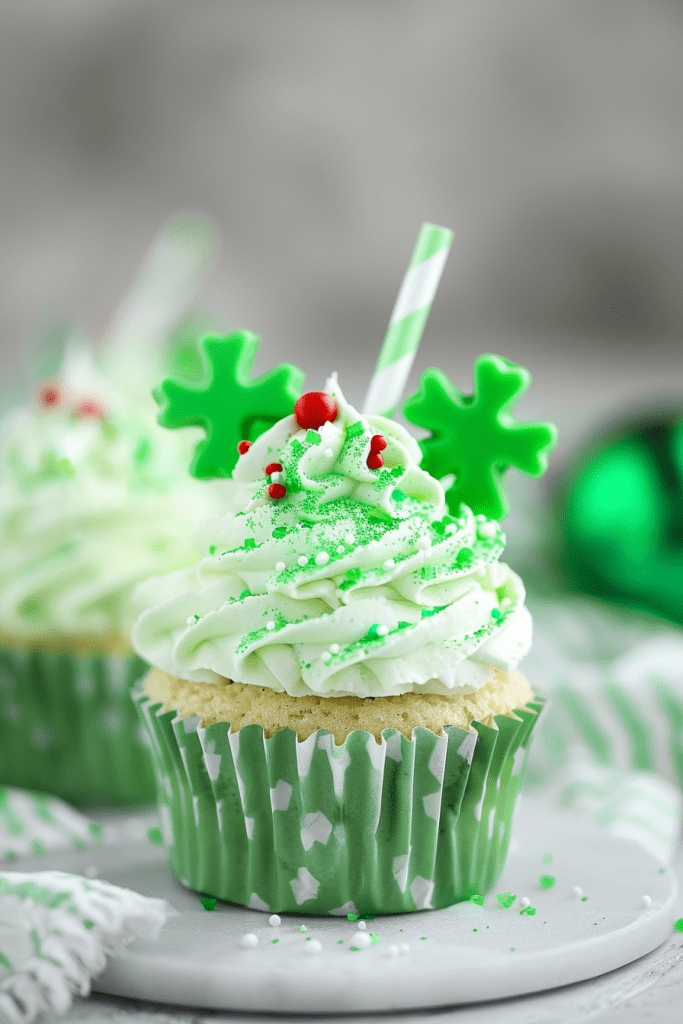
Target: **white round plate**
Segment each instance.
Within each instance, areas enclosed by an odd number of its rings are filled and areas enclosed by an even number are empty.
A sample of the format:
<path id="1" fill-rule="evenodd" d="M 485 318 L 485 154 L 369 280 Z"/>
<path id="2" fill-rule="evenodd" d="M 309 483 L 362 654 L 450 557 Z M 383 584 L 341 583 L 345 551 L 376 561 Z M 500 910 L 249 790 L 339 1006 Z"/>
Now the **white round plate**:
<path id="1" fill-rule="evenodd" d="M 144 1000 L 230 1010 L 296 1012 L 391 1011 L 479 1002 L 540 991 L 591 978 L 622 966 L 653 950 L 671 934 L 676 888 L 675 876 L 637 845 L 610 836 L 568 813 L 558 812 L 540 800 L 526 799 L 518 812 L 512 849 L 503 876 L 481 906 L 469 901 L 445 910 L 368 919 L 365 933 L 377 936 L 369 947 L 359 948 L 357 923 L 344 919 L 285 915 L 279 928 L 269 925 L 269 915 L 223 903 L 207 912 L 196 894 L 182 888 L 169 874 L 162 849 L 146 840 L 130 841 L 96 851 L 41 858 L 41 864 L 81 872 L 94 863 L 101 878 L 168 901 L 177 911 L 156 942 L 137 941 L 110 961 L 93 985 L 97 991 Z M 507 892 L 517 895 L 513 905 L 505 909 L 495 896 Z M 244 948 L 241 941 L 247 932 L 258 937 L 256 948 Z M 542 874 L 556 878 L 550 889 L 540 886 Z M 536 913 L 521 912 L 525 897 Z"/>

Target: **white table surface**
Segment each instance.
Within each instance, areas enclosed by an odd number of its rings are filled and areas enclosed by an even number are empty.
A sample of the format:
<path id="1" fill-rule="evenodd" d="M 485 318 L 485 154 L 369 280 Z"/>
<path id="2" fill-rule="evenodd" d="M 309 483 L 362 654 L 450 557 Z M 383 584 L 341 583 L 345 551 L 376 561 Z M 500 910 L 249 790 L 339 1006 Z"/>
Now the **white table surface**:
<path id="1" fill-rule="evenodd" d="M 658 949 L 629 965 L 598 978 L 549 992 L 483 1004 L 386 1014 L 330 1015 L 308 1019 L 322 1019 L 330 1023 L 352 1021 L 356 1024 L 380 1021 L 389 1024 L 552 1024 L 569 1024 L 586 1020 L 618 1024 L 678 1024 L 683 1018 L 683 932 L 673 932 Z M 56 1024 L 60 1020 L 75 1024 L 210 1024 L 254 1022 L 276 1020 L 283 1024 L 304 1019 L 299 1015 L 278 1015 L 191 1009 L 94 994 L 87 999 L 77 999 L 66 1017 L 44 1017 L 41 1024 Z M 680 849 L 673 866 L 679 879 L 683 879 L 683 849 Z M 678 897 L 673 919 L 683 916 L 683 891 Z"/>

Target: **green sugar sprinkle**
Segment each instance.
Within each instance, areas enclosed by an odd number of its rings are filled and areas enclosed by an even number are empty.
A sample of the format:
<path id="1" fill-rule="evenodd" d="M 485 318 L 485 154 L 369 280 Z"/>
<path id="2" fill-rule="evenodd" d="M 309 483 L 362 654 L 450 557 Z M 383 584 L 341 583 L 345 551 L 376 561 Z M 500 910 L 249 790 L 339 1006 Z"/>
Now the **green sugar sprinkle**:
<path id="1" fill-rule="evenodd" d="M 541 859 L 543 864 L 549 864 L 553 862 L 553 855 L 550 853 L 544 853 Z"/>
<path id="2" fill-rule="evenodd" d="M 302 924 L 300 927 L 299 931 L 302 932 L 307 932 L 307 926 Z"/>
<path id="3" fill-rule="evenodd" d="M 244 589 L 240 594 L 238 598 L 238 600 L 243 600 L 246 598 L 251 596 L 251 591 L 248 589 Z"/>
<path id="4" fill-rule="evenodd" d="M 277 938 L 273 939 L 271 941 L 272 944 L 276 944 L 279 943 L 280 940 Z"/>
<path id="5" fill-rule="evenodd" d="M 199 899 L 205 911 L 214 911 L 217 901 L 217 899 L 213 897 L 203 897 Z"/>
<path id="6" fill-rule="evenodd" d="M 162 844 L 163 840 L 161 830 L 157 827 L 150 827 L 147 831 L 147 837 L 150 842 L 157 845 Z"/>
<path id="7" fill-rule="evenodd" d="M 542 889 L 550 889 L 555 885 L 556 879 L 554 876 L 548 875 L 541 875 L 539 878 L 539 884 Z"/>
<path id="8" fill-rule="evenodd" d="M 376 944 L 380 942 L 380 936 L 374 933 L 370 933 L 371 940 L 372 944 Z"/>
<path id="9" fill-rule="evenodd" d="M 469 897 L 469 901 L 483 907 L 484 901 L 484 895 L 474 893 Z"/>
<path id="10" fill-rule="evenodd" d="M 284 526 L 280 526 L 275 528 L 272 532 L 272 536 L 276 539 L 280 539 L 284 537 L 287 533 L 287 528 Z"/>
<path id="11" fill-rule="evenodd" d="M 658 869 L 658 873 L 662 874 L 667 872 L 665 867 L 661 867 Z"/>
<path id="12" fill-rule="evenodd" d="M 314 445 L 318 445 L 321 443 L 322 439 L 320 435 L 317 431 L 312 429 L 308 429 L 305 437 L 305 441 L 310 444 Z"/>
<path id="13" fill-rule="evenodd" d="M 362 421 L 359 420 L 353 424 L 349 425 L 346 429 L 346 438 L 351 439 L 361 435 L 364 433 L 364 429 Z"/>
<path id="14" fill-rule="evenodd" d="M 392 493 L 391 497 L 392 497 L 394 501 L 399 502 L 399 503 L 404 501 L 406 497 L 404 493 L 400 489 L 396 488 Z"/>
<path id="15" fill-rule="evenodd" d="M 355 951 L 353 952 L 359 951 L 359 947 L 352 946 L 348 948 L 351 950 L 349 951 Z"/>
<path id="16" fill-rule="evenodd" d="M 216 545 L 210 545 L 209 548 L 209 553 L 210 555 L 214 555 L 216 551 Z"/>
<path id="17" fill-rule="evenodd" d="M 584 902 L 588 900 L 588 897 L 586 896 L 582 896 L 584 897 L 581 897 L 582 902 Z"/>
<path id="18" fill-rule="evenodd" d="M 145 439 L 141 441 L 134 455 L 135 462 L 139 465 L 144 463 L 148 458 L 151 450 L 149 441 Z"/>
<path id="19" fill-rule="evenodd" d="M 674 930 L 678 931 L 679 932 L 683 932 L 683 918 L 678 918 L 674 924 Z"/>
<path id="20" fill-rule="evenodd" d="M 500 905 L 506 909 L 510 907 L 514 902 L 516 898 L 516 894 L 507 892 L 505 893 L 498 894 L 496 898 Z"/>
<path id="21" fill-rule="evenodd" d="M 337 944 L 344 944 L 344 940 L 342 939 L 338 940 L 337 939 Z"/>
<path id="22" fill-rule="evenodd" d="M 348 913 L 346 918 L 350 921 L 354 921 L 358 920 L 358 915 L 352 913 Z"/>
<path id="23" fill-rule="evenodd" d="M 501 613 L 499 609 L 495 608 L 493 608 L 491 613 L 492 617 L 496 619 L 500 618 Z"/>
<path id="24" fill-rule="evenodd" d="M 520 916 L 524 915 L 533 916 L 536 914 L 536 908 L 529 906 L 520 910 Z"/>
<path id="25" fill-rule="evenodd" d="M 244 540 L 244 545 L 243 545 L 246 550 L 254 549 L 256 546 L 256 542 L 254 538 L 249 537 Z"/>
<path id="26" fill-rule="evenodd" d="M 94 836 L 100 836 L 104 827 L 96 823 L 92 822 L 88 826 L 89 832 Z"/>

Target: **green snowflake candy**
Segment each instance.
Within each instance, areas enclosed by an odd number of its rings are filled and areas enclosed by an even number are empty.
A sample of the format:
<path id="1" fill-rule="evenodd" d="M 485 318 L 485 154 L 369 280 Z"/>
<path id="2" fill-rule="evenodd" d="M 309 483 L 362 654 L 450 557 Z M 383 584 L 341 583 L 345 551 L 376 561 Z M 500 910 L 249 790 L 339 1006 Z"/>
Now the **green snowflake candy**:
<path id="1" fill-rule="evenodd" d="M 556 444 L 557 433 L 554 425 L 546 422 L 528 423 L 515 421 L 510 409 L 532 381 L 527 370 L 499 356 L 487 354 L 478 357 L 474 365 L 474 393 L 470 396 L 461 395 L 441 370 L 431 368 L 423 374 L 418 391 L 404 402 L 403 413 L 409 421 L 432 432 L 431 436 L 419 442 L 423 452 L 423 468 L 439 479 L 454 473 L 455 481 L 445 494 L 451 512 L 455 513 L 462 502 L 476 513 L 482 513 L 493 519 L 502 519 L 509 511 L 503 483 L 503 474 L 511 465 L 531 476 L 541 476 L 547 467 L 547 456 Z"/>
<path id="2" fill-rule="evenodd" d="M 259 343 L 258 336 L 249 331 L 239 331 L 223 337 L 207 336 L 199 342 L 205 370 L 204 379 L 198 386 L 166 378 L 153 392 L 159 407 L 158 423 L 169 428 L 200 426 L 206 431 L 206 438 L 197 445 L 190 471 L 196 478 L 229 477 L 238 459 L 237 445 L 243 440 L 253 440 L 280 419 L 292 413 L 293 407 L 301 392 L 305 373 L 290 364 L 281 364 L 256 379 L 251 377 L 251 370 Z"/>

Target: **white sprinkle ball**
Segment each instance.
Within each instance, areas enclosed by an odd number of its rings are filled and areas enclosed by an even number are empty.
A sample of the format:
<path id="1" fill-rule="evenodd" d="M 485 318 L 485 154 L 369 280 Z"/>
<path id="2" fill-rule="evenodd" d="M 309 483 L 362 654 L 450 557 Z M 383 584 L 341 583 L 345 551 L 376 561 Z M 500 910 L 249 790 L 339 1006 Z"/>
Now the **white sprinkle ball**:
<path id="1" fill-rule="evenodd" d="M 401 943 L 400 946 L 400 951 L 402 954 L 406 954 L 410 953 L 411 949 L 410 945 L 407 943 Z"/>
<path id="2" fill-rule="evenodd" d="M 574 896 L 574 897 L 579 898 L 583 896 L 583 890 L 581 886 L 577 885 L 573 887 L 572 892 Z"/>
<path id="3" fill-rule="evenodd" d="M 316 555 L 315 560 L 315 564 L 318 566 L 324 566 L 329 562 L 330 558 L 329 554 L 325 551 L 321 551 Z"/>
<path id="4" fill-rule="evenodd" d="M 338 546 L 336 550 L 338 554 L 342 554 L 346 551 L 343 545 L 338 545 Z"/>
<path id="5" fill-rule="evenodd" d="M 522 909 L 525 909 L 530 906 L 530 899 L 526 897 L 522 897 L 519 902 Z"/>
<path id="6" fill-rule="evenodd" d="M 314 955 L 322 953 L 322 944 L 317 940 L 312 939 L 305 943 L 305 951 L 310 955 Z"/>
<path id="7" fill-rule="evenodd" d="M 641 899 L 641 904 L 645 909 L 649 908 L 652 904 L 652 898 L 648 895 L 643 895 Z"/>
<path id="8" fill-rule="evenodd" d="M 281 917 L 276 914 L 272 914 L 269 918 L 269 923 L 271 927 L 279 927 L 281 924 Z"/>
<path id="9" fill-rule="evenodd" d="M 299 565 L 303 567 L 307 565 L 308 564 L 308 560 L 307 556 L 303 555 L 302 555 L 298 557 L 297 561 Z"/>
<path id="10" fill-rule="evenodd" d="M 284 473 L 280 471 L 276 471 L 271 474 L 270 477 L 272 483 L 284 483 Z"/>
<path id="11" fill-rule="evenodd" d="M 363 920 L 359 920 L 357 923 L 357 929 L 361 931 L 365 931 L 367 927 L 367 923 Z"/>
<path id="12" fill-rule="evenodd" d="M 377 539 L 373 539 L 370 543 L 369 546 L 371 549 L 376 550 L 380 547 L 380 543 Z"/>
<path id="13" fill-rule="evenodd" d="M 282 561 L 280 561 L 276 563 L 275 567 L 276 571 L 281 572 L 283 572 L 286 568 L 286 564 Z"/>
<path id="14" fill-rule="evenodd" d="M 390 558 L 384 562 L 384 569 L 386 570 L 390 570 L 394 568 L 395 567 L 395 563 L 394 559 Z"/>
<path id="15" fill-rule="evenodd" d="M 478 523 L 485 522 L 487 517 L 483 514 L 477 514 L 475 517 L 475 521 Z"/>
<path id="16" fill-rule="evenodd" d="M 393 957 L 400 955 L 400 950 L 399 946 L 395 944 L 391 944 L 388 948 L 389 954 Z"/>
<path id="17" fill-rule="evenodd" d="M 370 935 L 366 932 L 357 932 L 353 940 L 355 945 L 359 948 L 369 948 L 372 944 L 372 940 Z"/>
<path id="18" fill-rule="evenodd" d="M 502 609 L 506 609 L 510 606 L 512 602 L 510 598 L 508 597 L 504 597 L 501 601 L 501 607 Z"/>
<path id="19" fill-rule="evenodd" d="M 333 654 L 338 654 L 340 650 L 340 645 L 335 643 L 330 645 L 330 653 Z"/>
<path id="20" fill-rule="evenodd" d="M 332 458 L 333 457 L 333 453 L 332 449 L 328 448 L 327 447 L 324 451 L 324 455 L 328 458 Z"/>
<path id="21" fill-rule="evenodd" d="M 456 532 L 457 528 L 456 524 L 452 523 L 448 523 L 446 527 L 446 534 L 450 535 Z"/>
<path id="22" fill-rule="evenodd" d="M 389 629 L 386 625 L 380 625 L 377 629 L 377 635 L 381 637 L 388 635 Z"/>
<path id="23" fill-rule="evenodd" d="M 98 877 L 98 869 L 96 865 L 88 865 L 84 871 L 84 875 L 88 878 L 94 879 Z"/>
<path id="24" fill-rule="evenodd" d="M 429 537 L 423 535 L 418 538 L 417 543 L 417 548 L 422 551 L 428 550 L 431 546 L 431 541 Z"/>
<path id="25" fill-rule="evenodd" d="M 275 623 L 273 620 L 269 620 L 266 624 L 266 629 L 269 631 L 273 631 L 275 628 Z"/>
<path id="26" fill-rule="evenodd" d="M 497 527 L 496 523 L 489 521 L 478 523 L 477 531 L 479 536 L 483 538 L 490 539 L 496 535 L 497 531 Z"/>
<path id="27" fill-rule="evenodd" d="M 344 535 L 343 539 L 346 544 L 353 544 L 354 540 L 355 539 L 353 534 L 349 532 L 348 532 Z"/>
<path id="28" fill-rule="evenodd" d="M 328 651 L 324 651 L 321 656 L 321 658 L 325 664 L 330 662 L 332 657 L 331 653 Z"/>
<path id="29" fill-rule="evenodd" d="M 253 933 L 247 933 L 242 936 L 241 942 L 241 946 L 246 949 L 253 949 L 257 947 L 259 942 L 258 936 Z"/>
<path id="30" fill-rule="evenodd" d="M 194 616 L 190 616 L 187 620 L 187 626 L 191 626 L 195 624 L 195 621 Z"/>

